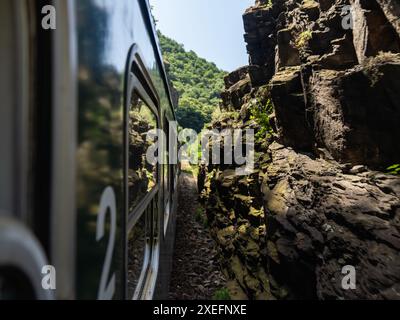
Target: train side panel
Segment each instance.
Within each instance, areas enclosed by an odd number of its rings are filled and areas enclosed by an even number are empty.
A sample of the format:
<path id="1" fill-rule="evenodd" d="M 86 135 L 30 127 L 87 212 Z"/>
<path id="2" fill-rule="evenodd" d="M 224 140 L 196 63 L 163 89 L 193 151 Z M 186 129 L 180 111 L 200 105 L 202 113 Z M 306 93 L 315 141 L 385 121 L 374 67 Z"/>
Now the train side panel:
<path id="1" fill-rule="evenodd" d="M 158 109 L 159 127 L 163 127 L 163 118 L 166 114 L 169 120 L 174 120 L 167 87 L 149 22 L 147 2 L 129 0 L 107 1 L 85 0 L 87 1 L 75 1 L 78 45 L 78 97 L 77 186 L 77 259 L 76 282 L 78 298 L 89 299 L 115 299 L 130 298 L 126 289 L 128 267 L 127 256 L 128 240 L 125 236 L 130 208 L 127 200 L 129 191 L 126 181 L 127 165 L 125 156 L 129 148 L 125 135 L 129 114 L 127 96 L 127 81 L 129 53 L 133 46 L 138 46 L 145 80 L 154 86 L 158 100 L 154 103 Z M 172 207 L 168 227 L 164 228 L 164 197 L 166 197 L 164 185 L 169 183 L 164 174 L 164 166 L 160 166 L 158 200 L 160 205 L 157 216 L 159 231 L 159 253 L 160 257 L 157 284 L 158 292 L 154 292 L 154 297 L 165 297 L 168 279 L 168 272 L 171 261 L 171 247 L 173 243 L 174 211 Z"/>

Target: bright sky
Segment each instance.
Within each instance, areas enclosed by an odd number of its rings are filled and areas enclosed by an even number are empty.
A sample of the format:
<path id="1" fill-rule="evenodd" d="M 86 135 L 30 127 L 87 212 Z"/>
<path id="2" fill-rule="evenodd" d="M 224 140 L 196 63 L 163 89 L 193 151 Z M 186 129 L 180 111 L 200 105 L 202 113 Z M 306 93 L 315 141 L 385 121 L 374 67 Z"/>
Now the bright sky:
<path id="1" fill-rule="evenodd" d="M 249 63 L 246 51 L 246 46 L 243 37 L 244 32 L 242 15 L 246 9 L 255 3 L 255 0 L 150 0 L 151 5 L 154 7 L 153 13 L 158 22 L 157 27 L 164 34 L 180 43 L 184 44 L 186 50 L 193 50 L 201 57 L 213 62 L 220 68 L 226 71 L 231 71 Z"/>

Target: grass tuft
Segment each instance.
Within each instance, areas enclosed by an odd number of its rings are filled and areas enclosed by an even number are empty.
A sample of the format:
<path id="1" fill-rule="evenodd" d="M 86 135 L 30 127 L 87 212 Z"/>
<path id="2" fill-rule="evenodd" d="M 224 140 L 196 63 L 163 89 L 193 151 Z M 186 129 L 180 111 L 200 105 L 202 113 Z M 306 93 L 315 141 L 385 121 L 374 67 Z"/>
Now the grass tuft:
<path id="1" fill-rule="evenodd" d="M 218 290 L 214 293 L 212 300 L 231 300 L 231 297 L 227 288 L 222 288 Z"/>
<path id="2" fill-rule="evenodd" d="M 201 224 L 205 227 L 208 227 L 208 220 L 204 212 L 204 209 L 202 207 L 198 207 L 196 210 L 195 217 L 196 221 Z"/>

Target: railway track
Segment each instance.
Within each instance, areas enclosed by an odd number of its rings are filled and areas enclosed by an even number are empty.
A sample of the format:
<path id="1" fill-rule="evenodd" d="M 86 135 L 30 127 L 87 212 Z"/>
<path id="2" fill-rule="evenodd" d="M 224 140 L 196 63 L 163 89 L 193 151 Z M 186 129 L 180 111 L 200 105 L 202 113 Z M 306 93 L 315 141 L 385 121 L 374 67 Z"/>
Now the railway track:
<path id="1" fill-rule="evenodd" d="M 197 183 L 192 174 L 188 173 L 182 172 L 180 179 L 180 187 L 175 246 L 171 283 L 170 287 L 169 298 L 173 300 L 197 300 L 212 299 L 216 292 L 226 286 L 226 281 L 224 276 L 220 269 L 217 254 L 216 245 L 210 234 L 202 211 L 201 206 L 198 202 Z"/>

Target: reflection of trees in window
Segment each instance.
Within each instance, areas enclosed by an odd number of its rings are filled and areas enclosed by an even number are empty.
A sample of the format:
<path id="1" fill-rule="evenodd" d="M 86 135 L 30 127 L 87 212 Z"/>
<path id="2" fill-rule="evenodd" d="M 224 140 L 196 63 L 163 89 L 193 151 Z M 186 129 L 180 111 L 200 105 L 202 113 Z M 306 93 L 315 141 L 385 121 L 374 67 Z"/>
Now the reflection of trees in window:
<path id="1" fill-rule="evenodd" d="M 166 143 L 164 144 L 164 148 L 163 152 L 164 160 L 164 199 L 165 203 L 168 202 L 169 190 L 169 184 L 168 182 L 170 178 L 169 173 L 170 175 L 169 164 L 169 135 L 169 124 L 168 120 L 164 117 L 164 130 L 166 137 Z"/>
<path id="2" fill-rule="evenodd" d="M 146 159 L 146 152 L 152 144 L 152 142 L 147 140 L 147 134 L 152 130 L 157 129 L 157 118 L 153 112 L 141 99 L 136 92 L 133 92 L 131 102 L 129 116 L 129 174 L 128 178 L 129 184 L 129 207 L 131 212 L 149 191 L 150 192 L 157 182 L 157 165 L 149 163 Z"/>
<path id="3" fill-rule="evenodd" d="M 143 214 L 135 226 L 129 234 L 128 239 L 128 292 L 129 298 L 132 298 L 137 287 L 144 263 L 145 258 L 146 238 L 146 214 Z"/>

